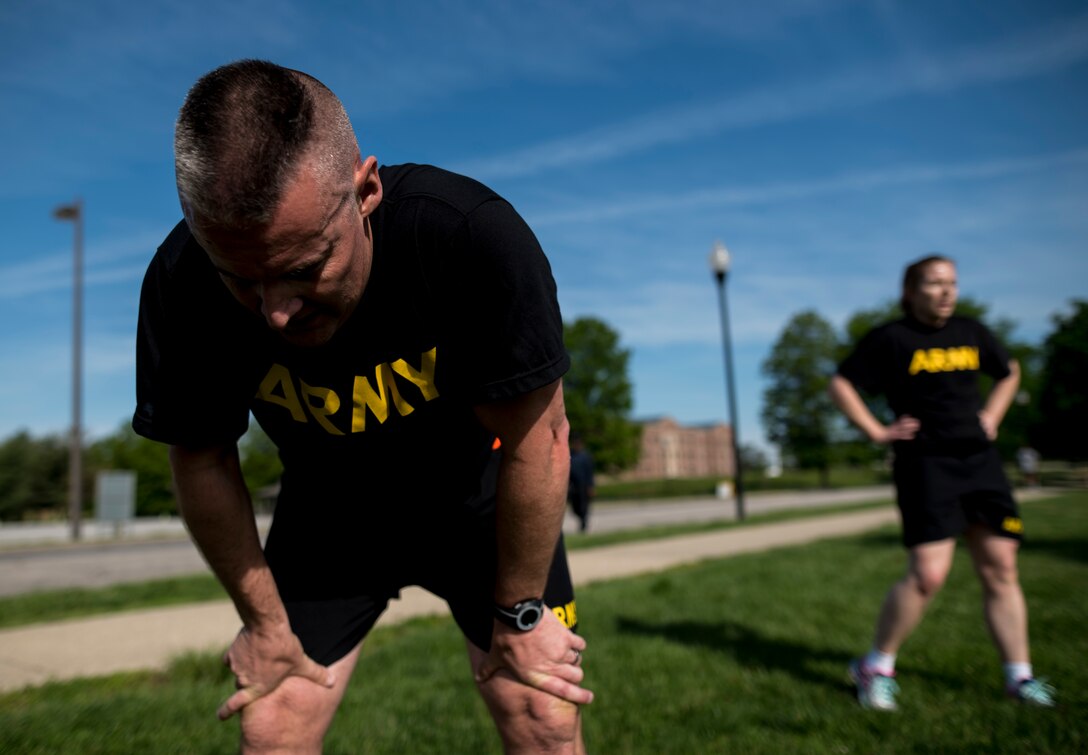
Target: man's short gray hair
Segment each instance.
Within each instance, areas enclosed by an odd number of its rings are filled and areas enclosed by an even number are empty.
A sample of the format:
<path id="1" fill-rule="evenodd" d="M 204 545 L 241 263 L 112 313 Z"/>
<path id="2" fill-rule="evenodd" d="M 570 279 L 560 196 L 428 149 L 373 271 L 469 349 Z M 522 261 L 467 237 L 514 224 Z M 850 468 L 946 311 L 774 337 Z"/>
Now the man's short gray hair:
<path id="1" fill-rule="evenodd" d="M 261 60 L 242 60 L 215 69 L 198 80 L 188 94 L 179 114 L 175 132 L 175 162 L 178 192 L 186 218 L 209 226 L 242 230 L 269 224 L 286 186 L 305 160 L 315 169 L 319 182 L 350 188 L 359 145 L 341 101 L 316 78 Z"/>

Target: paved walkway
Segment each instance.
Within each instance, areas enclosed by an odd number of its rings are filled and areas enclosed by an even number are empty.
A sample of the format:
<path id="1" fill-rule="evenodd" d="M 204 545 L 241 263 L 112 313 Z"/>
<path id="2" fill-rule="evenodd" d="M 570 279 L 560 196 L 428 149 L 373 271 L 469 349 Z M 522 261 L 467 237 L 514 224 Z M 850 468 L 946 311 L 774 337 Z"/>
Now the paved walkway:
<path id="1" fill-rule="evenodd" d="M 205 562 L 188 537 L 181 521 L 175 518 L 149 518 L 126 523 L 117 538 L 111 528 L 95 522 L 85 522 L 83 542 L 72 544 L 65 524 L 7 524 L 0 527 L 0 597 L 73 587 L 89 588 L 208 572 Z M 604 502 L 593 507 L 589 533 L 604 533 L 675 523 L 726 521 L 736 518 L 736 503 L 706 496 L 660 501 Z M 746 496 L 745 511 L 752 515 L 788 508 L 792 509 L 863 501 L 890 500 L 894 493 L 889 485 L 839 490 L 760 492 Z M 569 512 L 563 529 L 571 534 L 577 530 L 577 519 Z M 260 531 L 267 531 L 269 517 L 258 518 Z"/>
<path id="2" fill-rule="evenodd" d="M 131 611 L 97 617 L 21 627 L 0 631 L 0 692 L 60 680 L 134 670 L 164 668 L 177 655 L 192 651 L 223 651 L 239 629 L 239 621 L 230 602 L 222 601 L 149 610 Z M 832 515 L 820 515 L 792 521 L 574 551 L 569 554 L 572 574 L 576 585 L 653 572 L 703 560 L 867 531 L 899 520 L 895 507 L 890 506 Z M 426 592 L 412 587 L 388 608 L 378 625 L 423 615 L 446 613 L 445 603 Z"/>

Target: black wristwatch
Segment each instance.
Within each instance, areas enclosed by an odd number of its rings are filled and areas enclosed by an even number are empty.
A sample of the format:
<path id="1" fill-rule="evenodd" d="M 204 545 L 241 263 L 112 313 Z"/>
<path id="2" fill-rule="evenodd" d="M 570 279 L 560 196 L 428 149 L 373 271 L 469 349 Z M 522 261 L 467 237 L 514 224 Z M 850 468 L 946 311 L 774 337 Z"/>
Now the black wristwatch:
<path id="1" fill-rule="evenodd" d="M 495 617 L 500 621 L 510 627 L 523 632 L 529 631 L 536 627 L 543 617 L 546 608 L 542 599 L 536 598 L 529 598 L 521 601 L 509 608 L 495 604 L 494 611 Z"/>

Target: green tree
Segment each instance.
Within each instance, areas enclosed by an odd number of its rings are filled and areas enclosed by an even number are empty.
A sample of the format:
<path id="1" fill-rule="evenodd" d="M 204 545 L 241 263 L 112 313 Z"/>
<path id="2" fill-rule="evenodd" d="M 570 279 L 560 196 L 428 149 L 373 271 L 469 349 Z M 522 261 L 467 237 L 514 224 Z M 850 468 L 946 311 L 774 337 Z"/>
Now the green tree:
<path id="1" fill-rule="evenodd" d="M 276 446 L 256 421 L 252 419 L 248 429 L 239 442 L 239 449 L 242 472 L 255 504 L 259 507 L 267 500 L 266 492 L 278 485 L 283 471 L 283 466 Z"/>
<path id="2" fill-rule="evenodd" d="M 759 447 L 753 444 L 748 444 L 742 443 L 740 449 L 741 464 L 744 472 L 751 472 L 761 475 L 765 473 L 770 464 L 769 460 L 763 450 Z"/>
<path id="3" fill-rule="evenodd" d="M 599 318 L 583 317 L 564 325 L 565 344 L 571 358 L 571 368 L 564 378 L 564 392 L 567 414 L 572 430 L 581 434 L 598 467 L 610 473 L 631 467 L 638 461 L 640 428 L 628 418 L 633 405 L 632 388 L 628 375 L 630 351 L 621 347 L 618 333 Z"/>
<path id="4" fill-rule="evenodd" d="M 779 447 L 782 458 L 798 468 L 818 470 L 823 486 L 829 486 L 829 471 L 833 453 L 832 444 L 838 413 L 827 392 L 829 381 L 835 369 L 835 358 L 839 342 L 831 325 L 814 311 L 808 310 L 794 315 L 785 327 L 762 366 L 762 373 L 771 381 L 764 393 L 761 416 L 768 439 Z"/>
<path id="5" fill-rule="evenodd" d="M 49 511 L 62 512 L 66 511 L 69 450 L 67 441 L 59 436 L 49 436 L 39 439 L 34 438 L 24 429 L 0 444 L 0 521 L 18 521 L 31 514 Z"/>
<path id="6" fill-rule="evenodd" d="M 1039 400 L 1040 418 L 1032 434 L 1035 447 L 1045 456 L 1073 461 L 1088 461 L 1088 438 L 1084 430 L 1088 417 L 1088 301 L 1076 300 L 1072 302 L 1072 311 L 1068 316 L 1054 315 L 1055 330 L 1045 339 L 1042 374 L 1039 383 Z"/>
<path id="7" fill-rule="evenodd" d="M 88 476 L 92 481 L 99 470 L 131 470 L 137 473 L 136 516 L 177 515 L 177 509 L 169 460 L 169 446 L 137 435 L 127 421 L 112 434 L 92 444 L 85 453 L 85 465 Z M 282 466 L 275 446 L 256 422 L 251 422 L 250 428 L 239 442 L 240 461 L 247 485 L 255 502 L 259 502 L 263 491 L 278 482 L 282 471 Z M 84 497 L 90 502 L 92 498 Z"/>
<path id="8" fill-rule="evenodd" d="M 136 472 L 136 516 L 157 516 L 177 513 L 167 446 L 138 435 L 126 420 L 115 433 L 91 444 L 86 453 L 87 467 L 92 476 L 101 470 L 130 470 Z"/>

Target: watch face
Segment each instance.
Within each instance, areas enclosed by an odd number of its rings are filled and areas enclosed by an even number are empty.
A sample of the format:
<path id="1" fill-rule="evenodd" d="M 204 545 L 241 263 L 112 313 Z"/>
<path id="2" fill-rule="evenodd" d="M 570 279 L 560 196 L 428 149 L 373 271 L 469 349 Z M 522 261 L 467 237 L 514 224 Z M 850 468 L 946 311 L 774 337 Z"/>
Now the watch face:
<path id="1" fill-rule="evenodd" d="M 517 608 L 517 628 L 523 631 L 527 631 L 535 627 L 539 622 L 543 615 L 543 606 L 536 601 L 523 604 Z"/>

